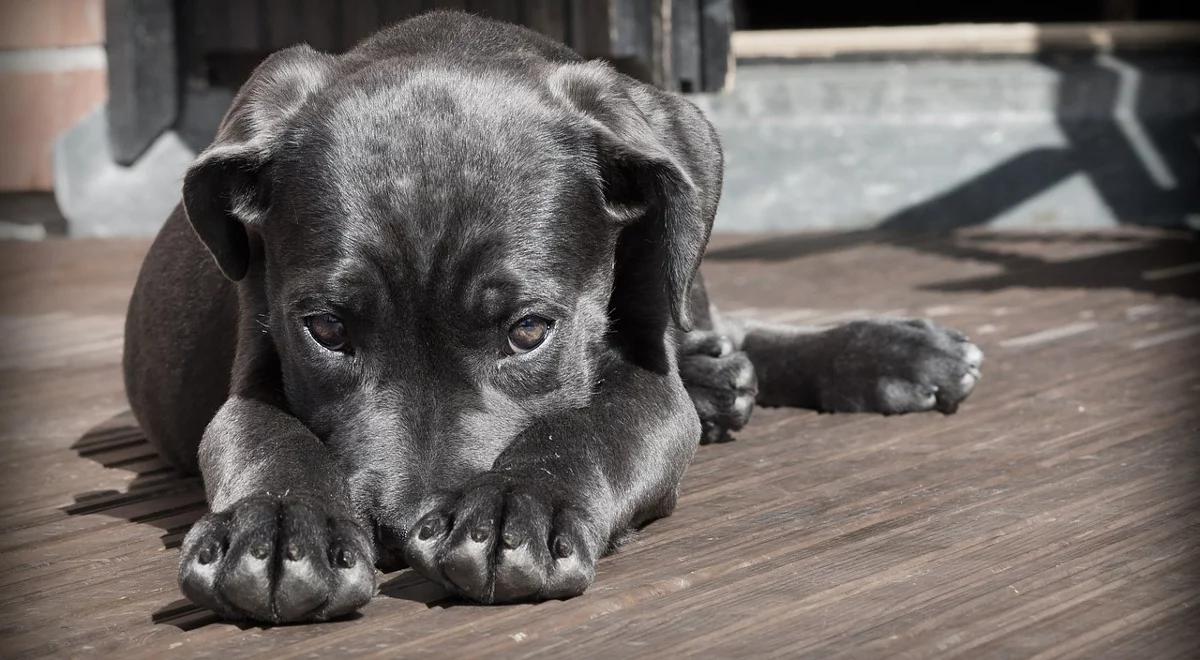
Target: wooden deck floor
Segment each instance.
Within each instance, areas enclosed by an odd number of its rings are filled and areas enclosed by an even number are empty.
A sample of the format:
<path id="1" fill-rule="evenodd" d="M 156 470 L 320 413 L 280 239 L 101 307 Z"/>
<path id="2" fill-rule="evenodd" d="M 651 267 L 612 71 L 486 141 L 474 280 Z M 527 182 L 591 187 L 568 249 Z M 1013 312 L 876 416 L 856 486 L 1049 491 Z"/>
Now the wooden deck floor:
<path id="1" fill-rule="evenodd" d="M 385 576 L 380 595 L 353 620 L 320 625 L 267 628 L 223 624 L 181 600 L 174 583 L 180 535 L 205 509 L 199 484 L 171 476 L 130 424 L 118 369 L 124 306 L 145 242 L 55 242 L 0 245 L 0 466 L 0 656 L 91 655 L 328 656 L 349 653 L 395 655 L 624 657 L 644 655 L 922 657 L 1196 657 L 1200 650 L 1200 248 L 1187 235 L 1127 231 L 1084 235 L 961 234 L 955 237 L 899 240 L 884 235 L 726 238 L 716 241 L 704 270 L 715 298 L 727 310 L 807 323 L 875 314 L 928 316 L 966 331 L 987 353 L 982 384 L 956 416 L 875 417 L 761 409 L 735 442 L 702 448 L 687 475 L 676 515 L 652 525 L 620 554 L 603 560 L 593 589 L 572 601 L 500 607 L 461 605 L 408 571 Z"/>

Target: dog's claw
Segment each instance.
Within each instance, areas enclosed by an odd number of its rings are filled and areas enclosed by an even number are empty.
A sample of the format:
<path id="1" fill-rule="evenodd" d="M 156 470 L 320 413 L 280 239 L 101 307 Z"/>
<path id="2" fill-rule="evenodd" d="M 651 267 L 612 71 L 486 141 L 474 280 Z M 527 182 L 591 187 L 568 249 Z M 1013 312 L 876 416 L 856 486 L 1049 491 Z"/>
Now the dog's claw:
<path id="1" fill-rule="evenodd" d="M 351 550 L 344 548 L 340 548 L 335 554 L 335 563 L 342 568 L 353 568 L 356 564 L 357 560 L 355 555 Z"/>
<path id="2" fill-rule="evenodd" d="M 565 537 L 559 537 L 556 541 L 554 547 L 554 553 L 557 558 L 564 559 L 570 557 L 574 550 L 570 542 Z"/>
<path id="3" fill-rule="evenodd" d="M 485 524 L 476 527 L 471 533 L 471 537 L 473 541 L 480 543 L 486 542 L 490 538 L 491 532 L 490 527 Z"/>
<path id="4" fill-rule="evenodd" d="M 510 549 L 516 549 L 525 541 L 512 532 L 505 532 L 502 538 L 503 543 L 505 548 Z"/>

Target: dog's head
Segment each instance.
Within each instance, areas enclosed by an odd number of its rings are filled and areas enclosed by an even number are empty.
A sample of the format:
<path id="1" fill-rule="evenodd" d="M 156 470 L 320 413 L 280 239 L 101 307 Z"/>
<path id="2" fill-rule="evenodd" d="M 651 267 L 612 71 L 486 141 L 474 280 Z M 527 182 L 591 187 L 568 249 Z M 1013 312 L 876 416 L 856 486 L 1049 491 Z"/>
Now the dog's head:
<path id="1" fill-rule="evenodd" d="M 664 372 L 673 366 L 671 327 L 688 327 L 688 291 L 709 233 L 719 187 L 720 153 L 710 128 L 696 109 L 593 63 L 550 64 L 539 60 L 454 65 L 417 59 L 366 62 L 296 47 L 271 56 L 242 88 L 213 143 L 188 171 L 183 192 L 187 217 L 225 275 L 242 283 L 243 304 L 261 317 L 242 319 L 278 367 L 287 405 L 343 461 L 358 512 L 375 520 L 412 521 L 420 495 L 452 485 L 483 469 L 533 420 L 588 404 L 603 364 L 614 352 Z"/>

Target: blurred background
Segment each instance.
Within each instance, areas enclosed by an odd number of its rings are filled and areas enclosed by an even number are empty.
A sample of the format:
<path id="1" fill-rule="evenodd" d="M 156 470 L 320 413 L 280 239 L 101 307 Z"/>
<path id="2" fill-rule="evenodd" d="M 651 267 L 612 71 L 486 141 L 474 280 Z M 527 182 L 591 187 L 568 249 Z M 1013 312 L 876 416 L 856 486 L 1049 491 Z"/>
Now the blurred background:
<path id="1" fill-rule="evenodd" d="M 380 27 L 432 8 L 458 8 L 527 25 L 643 80 L 690 95 L 721 131 L 727 155 L 726 187 L 716 229 L 727 232 L 868 229 L 931 231 L 973 226 L 1079 229 L 1131 224 L 1200 229 L 1200 3 L 1190 0 L 1103 0 L 897 3 L 849 0 L 833 3 L 788 3 L 747 0 L 0 0 L 0 237 L 20 240 L 56 236 L 142 236 L 152 234 L 178 200 L 182 171 L 210 139 L 235 90 L 259 61 L 273 50 L 302 41 L 329 52 L 343 51 Z"/>

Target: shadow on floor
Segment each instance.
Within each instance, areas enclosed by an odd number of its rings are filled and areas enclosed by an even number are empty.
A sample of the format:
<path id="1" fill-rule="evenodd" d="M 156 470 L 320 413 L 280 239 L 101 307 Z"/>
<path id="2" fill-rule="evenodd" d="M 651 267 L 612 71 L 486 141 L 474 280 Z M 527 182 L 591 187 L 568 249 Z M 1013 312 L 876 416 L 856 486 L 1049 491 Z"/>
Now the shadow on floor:
<path id="1" fill-rule="evenodd" d="M 84 492 L 74 495 L 74 503 L 61 509 L 69 515 L 100 515 L 153 526 L 163 531 L 161 538 L 164 548 L 178 548 L 188 528 L 208 510 L 200 478 L 182 475 L 159 459 L 156 450 L 150 445 L 130 414 L 126 412 L 116 416 L 89 430 L 71 447 L 81 457 L 93 461 L 107 468 L 124 470 L 135 475 L 124 491 L 108 490 Z"/>
<path id="2" fill-rule="evenodd" d="M 404 570 L 395 574 L 383 576 L 378 592 L 378 596 L 420 603 L 431 609 L 446 609 L 463 606 L 476 607 L 491 607 L 467 601 L 452 596 L 442 587 L 408 570 Z M 271 625 L 248 622 L 230 622 L 220 619 L 215 613 L 195 605 L 187 598 L 180 598 L 152 612 L 151 620 L 154 624 L 169 625 L 186 632 L 214 624 L 234 626 L 242 630 L 271 628 Z M 338 619 L 338 621 L 356 620 L 364 615 L 360 612 L 354 612 Z"/>
<path id="3" fill-rule="evenodd" d="M 201 479 L 180 474 L 162 461 L 147 440 L 129 412 L 115 416 L 91 429 L 72 445 L 72 449 L 81 457 L 95 462 L 107 468 L 123 470 L 134 474 L 124 491 L 110 490 L 93 491 L 75 494 L 74 503 L 61 509 L 69 515 L 98 515 L 156 527 L 162 531 L 160 538 L 165 549 L 177 549 L 192 524 L 208 510 Z M 173 625 L 183 630 L 190 630 L 219 621 L 215 614 L 184 599 L 180 599 L 161 608 L 150 616 L 153 622 Z"/>
<path id="4" fill-rule="evenodd" d="M 921 286 L 926 290 L 988 292 L 1010 287 L 1045 289 L 1064 288 L 1121 289 L 1200 300 L 1200 241 L 1194 233 L 1182 231 L 1166 233 L 1128 233 L 1046 234 L 1034 232 L 1005 232 L 984 234 L 962 233 L 943 235 L 915 234 L 879 230 L 826 235 L 797 234 L 766 239 L 712 250 L 704 259 L 713 261 L 748 260 L 782 261 L 806 258 L 863 244 L 880 244 L 957 260 L 982 262 L 1004 269 L 1000 274 L 945 281 Z M 1055 258 L 1047 254 L 1066 242 L 1105 248 L 1079 257 Z"/>
<path id="5" fill-rule="evenodd" d="M 988 244 L 1002 248 L 1004 236 L 992 235 L 983 240 L 960 243 L 948 241 L 927 246 L 924 250 L 953 258 L 980 260 L 1005 267 L 1003 272 L 997 275 L 950 280 L 921 287 L 928 290 L 951 292 L 990 292 L 1012 287 L 1039 289 L 1065 288 L 1088 289 L 1123 289 L 1163 296 L 1200 299 L 1200 243 L 1184 233 L 1175 238 L 1155 238 L 1101 253 L 1061 260 L 1003 254 L 987 249 Z M 1017 236 L 1011 242 L 1021 242 L 1029 239 Z"/>
<path id="6" fill-rule="evenodd" d="M 182 631 L 189 631 L 215 624 L 233 627 L 243 631 L 254 629 L 264 630 L 277 626 L 248 621 L 226 621 L 221 619 L 214 613 L 206 609 L 198 607 L 185 598 L 180 598 L 160 608 L 152 614 L 151 619 L 152 623 L 173 626 Z M 331 621 L 350 621 L 360 619 L 363 615 L 359 612 L 354 612 Z M 306 624 L 279 624 L 284 626 L 289 625 L 307 625 Z"/>
<path id="7" fill-rule="evenodd" d="M 452 595 L 441 586 L 417 574 L 408 568 L 400 572 L 385 577 L 384 581 L 380 584 L 378 593 L 382 596 L 424 604 L 428 609 L 444 609 L 460 606 L 480 606 L 476 603 L 460 599 Z"/>

